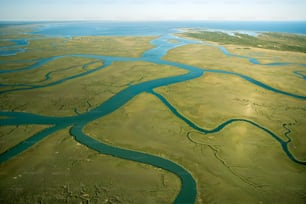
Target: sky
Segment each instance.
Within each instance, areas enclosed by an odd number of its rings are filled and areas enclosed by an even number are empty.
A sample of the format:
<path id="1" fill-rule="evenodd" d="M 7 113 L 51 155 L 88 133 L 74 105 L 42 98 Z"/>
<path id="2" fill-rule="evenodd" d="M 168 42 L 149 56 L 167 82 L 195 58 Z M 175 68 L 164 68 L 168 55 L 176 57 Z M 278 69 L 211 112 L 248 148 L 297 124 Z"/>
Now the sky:
<path id="1" fill-rule="evenodd" d="M 280 21 L 295 20 L 306 20 L 306 0 L 0 0 L 0 20 L 107 20 L 130 21 L 150 21 L 173 20 L 239 20 L 243 21 L 270 20 Z"/>

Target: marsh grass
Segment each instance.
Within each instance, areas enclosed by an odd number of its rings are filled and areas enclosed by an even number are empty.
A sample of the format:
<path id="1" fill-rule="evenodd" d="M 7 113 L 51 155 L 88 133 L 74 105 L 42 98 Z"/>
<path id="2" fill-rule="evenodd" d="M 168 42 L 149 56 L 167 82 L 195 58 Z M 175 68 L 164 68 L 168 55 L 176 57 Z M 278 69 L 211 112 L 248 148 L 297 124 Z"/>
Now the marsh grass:
<path id="1" fill-rule="evenodd" d="M 65 129 L 51 135 L 42 141 L 39 145 L 35 145 L 23 154 L 18 156 L 7 163 L 1 164 L 0 185 L 0 189 L 1 201 L 5 203 L 105 203 L 109 202 L 116 203 L 170 203 L 175 197 L 179 188 L 179 181 L 175 176 L 163 170 L 155 168 L 151 166 L 99 154 L 92 150 L 76 142 L 69 134 L 69 130 Z"/>
<path id="2" fill-rule="evenodd" d="M 110 97 L 131 85 L 154 79 L 183 74 L 187 72 L 170 66 L 163 66 L 145 62 L 115 62 L 108 67 L 78 78 L 66 81 L 64 83 L 47 87 L 21 91 L 17 91 L 0 95 L 1 102 L 0 106 L 2 110 L 6 110 L 25 111 L 42 115 L 61 116 L 76 115 L 75 108 L 79 114 L 86 112 L 96 107 Z M 23 75 L 20 73 L 16 74 L 21 77 L 21 80 L 26 80 L 25 75 L 37 85 L 41 84 L 34 82 L 40 78 L 41 80 L 45 73 L 51 70 L 60 70 L 60 67 L 72 66 L 76 63 L 77 67 L 67 73 L 56 73 L 51 81 L 65 77 L 80 71 L 80 67 L 85 63 L 91 61 L 88 59 L 62 58 L 45 65 L 38 70 L 31 71 L 31 74 Z M 6 79 L 13 81 L 18 79 L 14 73 L 15 77 Z M 95 68 L 101 64 L 95 63 L 91 69 Z M 42 84 L 46 84 L 51 82 L 45 81 Z M 69 63 L 64 66 L 64 62 Z"/>
<path id="3" fill-rule="evenodd" d="M 48 126 L 38 125 L 23 125 L 21 126 L 0 126 L 0 153 L 2 153 L 9 149 L 10 148 L 16 145 L 35 134 L 47 127 Z"/>
<path id="4" fill-rule="evenodd" d="M 134 57 L 140 57 L 143 52 L 148 49 L 152 48 L 152 46 L 149 42 L 155 37 L 117 37 L 99 36 L 94 37 L 73 37 L 72 39 L 64 38 L 47 38 L 29 39 L 29 45 L 25 47 L 27 51 L 26 52 L 18 53 L 14 56 L 0 56 L 0 60 L 37 60 L 43 58 L 73 54 L 87 54 L 98 55 L 111 56 Z"/>
<path id="5" fill-rule="evenodd" d="M 250 63 L 248 59 L 225 56 L 217 47 L 201 44 L 197 45 L 188 45 L 173 49 L 164 58 L 164 59 L 191 65 L 196 66 L 200 68 L 212 70 L 220 70 L 229 71 L 245 75 L 278 89 L 300 95 L 305 95 L 305 80 L 296 76 L 292 71 L 298 70 L 303 67 L 297 65 L 277 66 L 253 65 L 255 64 Z M 282 58 L 286 54 L 286 62 L 295 62 L 296 57 L 300 55 L 298 63 L 305 59 L 306 55 L 301 53 L 289 53 L 285 54 L 282 52 L 272 51 L 275 57 Z M 229 47 L 232 50 L 239 47 L 233 45 Z M 266 50 L 263 54 L 270 51 Z M 269 58 L 269 62 L 273 59 Z M 244 53 L 249 51 L 243 51 Z"/>
<path id="6" fill-rule="evenodd" d="M 190 30 L 180 35 L 184 36 L 202 40 L 207 41 L 217 42 L 221 44 L 243 45 L 246 46 L 262 48 L 276 50 L 293 51 L 306 53 L 306 37 L 302 35 L 293 34 L 275 33 L 262 33 L 257 36 L 252 36 L 245 34 L 239 33 L 235 33 L 234 36 L 221 32 L 204 31 L 198 30 Z"/>
<path id="7" fill-rule="evenodd" d="M 249 203 L 268 202 L 287 203 L 291 201 L 302 202 L 304 197 L 295 195 L 305 193 L 304 187 L 305 179 L 305 167 L 291 162 L 282 151 L 279 144 L 263 131 L 248 124 L 242 123 L 235 123 L 214 134 L 201 134 L 195 131 L 175 116 L 155 96 L 148 94 L 140 94 L 120 109 L 107 116 L 89 123 L 84 130 L 90 136 L 112 145 L 157 155 L 175 162 L 185 167 L 197 181 L 197 203 Z M 205 96 L 211 97 L 210 93 L 217 92 L 222 94 L 219 89 L 201 90 L 193 87 L 188 90 L 189 83 L 184 82 L 180 87 L 176 85 L 169 89 L 167 94 L 162 92 L 163 88 L 158 89 L 181 113 L 198 124 L 204 127 L 210 122 L 217 124 L 223 115 L 232 112 L 228 104 L 221 111 L 219 106 L 202 108 L 201 104 L 205 103 Z M 198 97 L 193 98 L 178 92 L 183 89 L 190 92 Z M 208 84 L 200 84 L 199 80 L 194 82 L 195 85 L 205 88 Z M 218 96 L 210 99 L 213 106 L 216 101 Z M 193 117 L 204 119 L 206 123 L 202 122 Z M 173 98 L 178 99 L 181 103 L 177 104 Z M 179 104 L 189 104 L 187 108 Z M 228 100 L 222 96 L 223 103 Z M 191 117 L 194 113 L 197 116 Z M 214 114 L 214 118 L 209 117 Z M 192 139 L 188 139 L 188 134 Z"/>

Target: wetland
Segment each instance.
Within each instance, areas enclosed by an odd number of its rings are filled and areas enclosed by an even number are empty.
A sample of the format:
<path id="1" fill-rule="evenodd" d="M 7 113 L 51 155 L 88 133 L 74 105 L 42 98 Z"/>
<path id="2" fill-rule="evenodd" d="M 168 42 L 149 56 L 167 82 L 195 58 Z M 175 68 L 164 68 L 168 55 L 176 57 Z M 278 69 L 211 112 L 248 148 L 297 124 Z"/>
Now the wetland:
<path id="1" fill-rule="evenodd" d="M 15 25 L 2 28 L 0 49 L 14 53 L 0 56 L 0 131 L 1 169 L 0 200 L 5 203 L 39 202 L 44 203 L 234 203 L 302 203 L 306 201 L 306 164 L 305 139 L 306 110 L 305 73 L 306 55 L 304 51 L 306 37 L 302 35 L 271 33 L 263 34 L 257 37 L 238 34 L 233 41 L 232 36 L 217 32 L 207 32 L 189 29 L 182 33 L 173 30 L 156 35 L 126 36 L 50 36 L 38 33 L 35 25 Z M 268 46 L 256 46 L 246 42 L 255 41 L 249 38 L 256 38 Z M 282 43 L 287 39 L 291 40 L 287 47 Z M 277 43 L 278 49 L 270 45 Z M 16 49 L 25 50 L 20 53 Z"/>

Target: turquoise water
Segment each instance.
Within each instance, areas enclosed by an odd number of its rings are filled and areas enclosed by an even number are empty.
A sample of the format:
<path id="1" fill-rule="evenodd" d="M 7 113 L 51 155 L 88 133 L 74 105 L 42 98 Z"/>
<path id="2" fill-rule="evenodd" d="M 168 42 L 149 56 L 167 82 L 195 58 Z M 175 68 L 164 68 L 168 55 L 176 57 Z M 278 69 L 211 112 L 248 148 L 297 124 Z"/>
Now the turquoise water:
<path id="1" fill-rule="evenodd" d="M 82 54 L 59 56 L 38 60 L 32 65 L 16 70 L 1 70 L 0 74 L 12 72 L 21 72 L 25 70 L 38 69 L 43 65 L 59 58 L 67 56 L 83 57 L 103 60 L 104 64 L 96 69 L 86 70 L 86 65 L 82 66 L 85 72 L 67 77 L 44 85 L 18 84 L 19 85 L 1 84 L 1 86 L 17 86 L 10 89 L 0 92 L 0 94 L 23 90 L 28 90 L 42 88 L 64 83 L 69 80 L 81 77 L 105 68 L 114 62 L 121 61 L 144 61 L 164 65 L 169 65 L 181 69 L 187 70 L 189 72 L 179 76 L 175 76 L 157 79 L 132 85 L 119 92 L 101 104 L 85 113 L 74 116 L 66 117 L 57 117 L 45 116 L 21 112 L 9 112 L 1 111 L 0 116 L 8 117 L 0 120 L 1 125 L 16 125 L 39 124 L 44 124 L 53 126 L 34 135 L 28 139 L 5 152 L 0 155 L 0 163 L 5 162 L 26 150 L 46 137 L 55 132 L 65 128 L 71 126 L 70 133 L 77 141 L 102 154 L 106 154 L 121 158 L 143 163 L 162 168 L 175 174 L 181 179 L 182 184 L 181 190 L 173 203 L 194 203 L 196 198 L 197 190 L 195 181 L 191 174 L 181 166 L 171 161 L 154 155 L 120 148 L 103 143 L 88 136 L 82 131 L 85 125 L 96 119 L 100 118 L 109 114 L 120 108 L 133 98 L 138 95 L 145 92 L 150 93 L 160 99 L 167 108 L 176 116 L 197 131 L 209 134 L 220 131 L 225 127 L 232 123 L 239 122 L 244 122 L 249 124 L 264 131 L 281 145 L 280 147 L 291 161 L 299 164 L 306 165 L 305 161 L 300 161 L 292 155 L 287 146 L 291 140 L 289 136 L 290 132 L 286 132 L 286 141 L 265 127 L 250 120 L 244 119 L 234 118 L 224 122 L 213 129 L 209 130 L 200 127 L 178 112 L 175 107 L 171 104 L 161 95 L 153 91 L 154 88 L 165 86 L 197 78 L 208 72 L 218 73 L 232 75 L 239 77 L 261 88 L 280 94 L 295 98 L 301 100 L 306 100 L 306 96 L 298 95 L 280 90 L 265 84 L 250 77 L 238 73 L 221 70 L 202 69 L 192 66 L 164 60 L 162 58 L 171 49 L 188 44 L 198 44 L 202 42 L 184 39 L 171 35 L 172 30 L 163 34 L 158 38 L 150 41 L 155 47 L 145 52 L 140 58 L 114 57 Z M 232 54 L 222 46 L 217 46 L 226 56 L 230 57 L 245 58 L 255 65 L 260 64 L 256 58 Z M 275 62 L 265 66 L 283 66 L 291 63 Z M 52 71 L 45 75 L 44 81 L 47 82 L 52 78 Z M 168 41 L 174 38 L 178 43 L 172 43 Z M 303 74 L 304 72 L 299 71 L 295 74 Z M 0 61 L 4 65 L 7 61 Z"/>
<path id="2" fill-rule="evenodd" d="M 33 33 L 37 34 L 61 36 L 86 36 L 101 35 L 124 36 L 130 35 L 135 36 L 142 36 L 147 35 L 151 36 L 156 35 L 163 35 L 181 28 L 215 29 L 228 31 L 257 32 L 281 32 L 302 34 L 306 34 L 306 21 L 286 22 L 274 22 L 252 21 L 248 22 L 236 21 L 179 21 L 157 22 L 107 22 L 91 21 L 89 22 L 62 22 L 45 23 L 33 32 Z"/>
<path id="3" fill-rule="evenodd" d="M 249 21 L 251 22 L 243 21 L 181 21 L 147 22 L 118 22 L 96 21 L 81 21 L 77 22 L 71 21 L 73 22 L 0 22 L 0 28 L 4 27 L 26 25 L 34 25 L 34 30 L 29 34 L 39 34 L 39 35 L 68 37 L 77 36 L 157 36 L 177 32 L 182 28 L 192 28 L 224 31 L 229 34 L 236 32 L 248 34 L 253 36 L 260 32 L 279 32 L 301 34 L 306 35 L 306 21 L 277 22 L 273 21 L 271 22 L 267 21 Z M 19 39 L 17 40 L 10 40 L 16 44 L 13 46 L 0 47 L 0 56 L 7 56 L 14 55 L 19 52 L 25 52 L 24 45 L 28 45 L 26 39 Z"/>
<path id="4" fill-rule="evenodd" d="M 12 46 L 0 46 L 0 56 L 7 56 L 16 55 L 16 53 L 23 52 L 25 52 L 25 49 L 23 47 L 28 45 L 28 41 L 25 39 L 15 39 L 11 40 L 6 40 L 4 41 L 9 41 L 15 44 L 11 45 Z M 0 36 L 1 38 L 1 34 Z"/>

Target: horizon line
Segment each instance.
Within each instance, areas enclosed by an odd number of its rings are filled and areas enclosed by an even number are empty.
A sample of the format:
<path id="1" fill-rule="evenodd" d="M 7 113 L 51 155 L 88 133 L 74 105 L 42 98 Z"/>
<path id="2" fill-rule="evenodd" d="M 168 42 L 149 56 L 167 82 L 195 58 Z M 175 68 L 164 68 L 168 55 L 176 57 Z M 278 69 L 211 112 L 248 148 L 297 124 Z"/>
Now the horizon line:
<path id="1" fill-rule="evenodd" d="M 186 20 L 180 19 L 175 19 L 155 20 L 151 19 L 145 20 L 129 20 L 109 19 L 41 19 L 43 20 L 35 19 L 0 19 L 0 22 L 71 22 L 76 21 L 74 22 L 79 22 L 81 21 L 86 22 L 90 21 L 95 22 L 99 21 L 100 22 L 202 22 L 207 22 L 211 21 L 220 22 L 306 22 L 306 19 L 286 19 L 288 20 L 280 19 L 265 19 L 255 20 L 247 19 L 249 20 L 241 19 L 184 19 Z"/>

